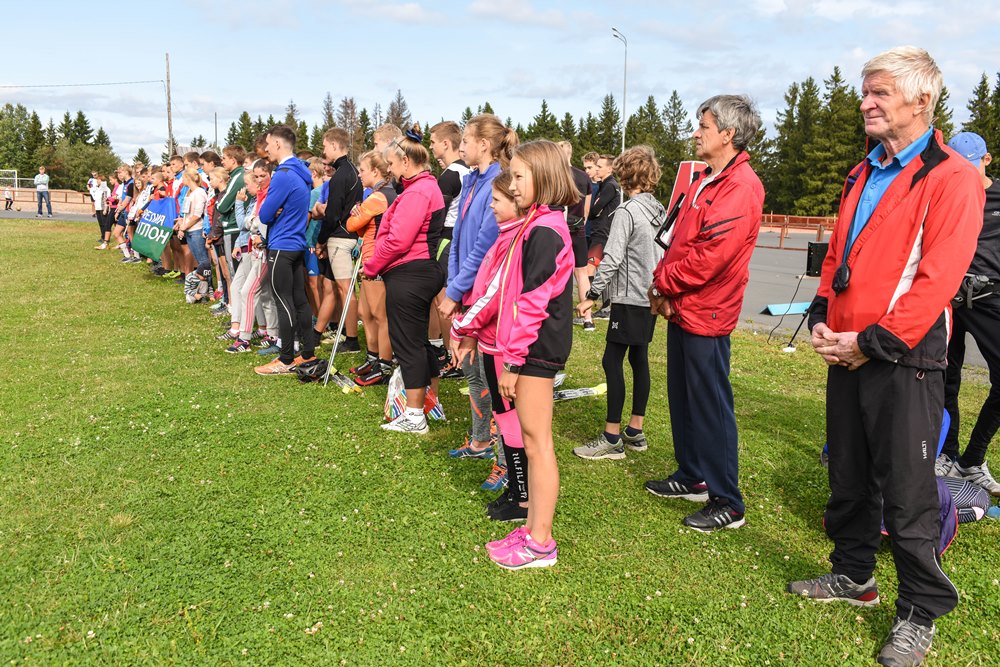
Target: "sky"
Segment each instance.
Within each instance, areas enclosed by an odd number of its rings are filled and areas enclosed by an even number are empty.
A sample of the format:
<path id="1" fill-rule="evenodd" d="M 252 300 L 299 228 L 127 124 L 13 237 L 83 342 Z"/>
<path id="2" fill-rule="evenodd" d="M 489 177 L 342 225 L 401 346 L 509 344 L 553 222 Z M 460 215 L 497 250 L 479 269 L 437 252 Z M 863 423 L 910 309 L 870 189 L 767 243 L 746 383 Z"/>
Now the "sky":
<path id="1" fill-rule="evenodd" d="M 926 48 L 942 69 L 957 122 L 967 119 L 966 103 L 984 71 L 995 81 L 1000 64 L 1000 1 L 938 2 L 919 0 L 745 0 L 741 3 L 609 0 L 475 0 L 419 2 L 400 0 L 177 0 L 171 3 L 128 3 L 113 10 L 69 0 L 48 0 L 44 6 L 21 2 L 3 11 L 4 24 L 18 29 L 4 31 L 6 66 L 0 65 L 0 104 L 19 103 L 58 123 L 65 111 L 84 110 L 94 127 L 104 126 L 118 155 L 129 160 L 140 146 L 156 159 L 166 142 L 165 53 L 170 52 L 174 136 L 183 145 L 199 134 L 213 141 L 217 112 L 220 143 L 240 111 L 280 118 L 291 99 L 310 126 L 319 121 L 323 96 L 354 97 L 360 107 L 386 106 L 400 88 L 416 121 L 458 119 L 464 109 L 489 101 L 499 115 L 527 125 L 544 97 L 557 117 L 598 112 L 602 98 L 609 92 L 621 101 L 625 48 L 610 32 L 616 26 L 628 41 L 626 113 L 631 113 L 652 94 L 662 107 L 675 88 L 692 116 L 699 102 L 718 93 L 747 93 L 756 100 L 766 125 L 772 126 L 789 84 L 813 76 L 820 82 L 839 64 L 847 81 L 860 87 L 860 68 L 869 58 L 893 46 L 912 44 Z M 56 84 L 90 84 L 149 80 L 154 83 L 109 86 L 27 87 Z"/>

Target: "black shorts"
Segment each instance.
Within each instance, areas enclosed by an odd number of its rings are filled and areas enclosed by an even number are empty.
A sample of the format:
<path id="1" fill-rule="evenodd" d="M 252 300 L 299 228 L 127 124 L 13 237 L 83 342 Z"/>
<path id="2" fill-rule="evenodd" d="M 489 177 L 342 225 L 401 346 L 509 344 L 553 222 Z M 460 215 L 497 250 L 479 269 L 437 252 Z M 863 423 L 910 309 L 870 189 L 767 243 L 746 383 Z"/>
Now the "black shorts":
<path id="1" fill-rule="evenodd" d="M 656 322 L 656 317 L 647 306 L 640 306 L 612 303 L 606 338 L 607 341 L 625 345 L 647 345 L 652 341 Z"/>
<path id="2" fill-rule="evenodd" d="M 319 275 L 329 280 L 333 281 L 334 277 L 331 265 L 328 259 L 324 258 L 318 258 L 319 271 Z"/>
<path id="3" fill-rule="evenodd" d="M 575 233 L 571 230 L 571 239 L 574 258 L 574 268 L 582 268 L 587 266 L 588 262 L 588 246 L 586 238 L 581 228 L 580 233 Z"/>
<path id="4" fill-rule="evenodd" d="M 438 248 L 438 255 L 437 260 L 443 271 L 444 284 L 447 285 L 449 269 L 449 259 L 451 247 L 451 239 L 442 238 Z M 451 231 L 450 227 L 447 231 Z"/>

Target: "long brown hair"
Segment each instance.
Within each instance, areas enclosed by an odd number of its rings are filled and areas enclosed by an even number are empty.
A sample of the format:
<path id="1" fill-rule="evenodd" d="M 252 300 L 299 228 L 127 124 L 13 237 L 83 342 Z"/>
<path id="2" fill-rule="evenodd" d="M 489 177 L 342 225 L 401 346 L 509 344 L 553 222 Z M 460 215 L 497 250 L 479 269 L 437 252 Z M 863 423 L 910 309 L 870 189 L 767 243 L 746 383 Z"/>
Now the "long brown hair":
<path id="1" fill-rule="evenodd" d="M 519 142 L 516 132 L 511 128 L 505 126 L 495 114 L 479 114 L 466 123 L 466 132 L 471 131 L 475 137 L 487 140 L 490 144 L 491 159 L 500 163 L 501 169 L 505 170 L 509 167 L 509 163 L 513 153 Z"/>

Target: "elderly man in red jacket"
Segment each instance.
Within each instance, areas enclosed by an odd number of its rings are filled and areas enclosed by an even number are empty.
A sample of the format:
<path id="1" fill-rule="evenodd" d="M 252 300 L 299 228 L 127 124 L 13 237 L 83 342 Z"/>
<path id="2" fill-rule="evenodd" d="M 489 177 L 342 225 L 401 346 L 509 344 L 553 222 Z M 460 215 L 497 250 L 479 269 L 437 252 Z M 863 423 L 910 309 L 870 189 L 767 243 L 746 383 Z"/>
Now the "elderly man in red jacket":
<path id="1" fill-rule="evenodd" d="M 699 126 L 694 134 L 697 156 L 709 165 L 687 191 L 669 239 L 667 252 L 654 271 L 654 281 L 649 294 L 652 309 L 669 319 L 667 349 L 669 409 L 677 470 L 666 479 L 648 481 L 644 487 L 654 495 L 707 503 L 682 521 L 687 526 L 705 532 L 743 526 L 745 508 L 738 481 L 738 441 L 732 388 L 729 380 L 731 331 L 736 327 L 749 275 L 749 262 L 758 235 L 764 197 L 763 185 L 751 168 L 746 148 L 761 126 L 760 117 L 749 97 L 719 94 L 700 104 L 697 114 Z"/>
<path id="2" fill-rule="evenodd" d="M 810 316 L 813 347 L 829 365 L 827 387 L 827 432 L 831 494 L 826 509 L 826 529 L 834 544 L 831 574 L 789 584 L 789 592 L 822 601 L 842 600 L 862 607 L 879 603 L 874 573 L 882 516 L 890 538 L 899 582 L 895 622 L 877 658 L 883 665 L 919 665 L 924 659 L 934 635 L 934 620 L 957 606 L 958 592 L 941 569 L 935 548 L 940 523 L 934 473 L 936 447 L 943 411 L 946 356 L 951 320 L 950 303 L 974 254 L 982 219 L 984 192 L 977 173 L 970 163 L 945 145 L 940 132 L 930 126 L 943 81 L 939 67 L 924 49 L 900 46 L 875 57 L 863 67 L 862 111 L 867 135 L 879 143 L 848 177 Z"/>

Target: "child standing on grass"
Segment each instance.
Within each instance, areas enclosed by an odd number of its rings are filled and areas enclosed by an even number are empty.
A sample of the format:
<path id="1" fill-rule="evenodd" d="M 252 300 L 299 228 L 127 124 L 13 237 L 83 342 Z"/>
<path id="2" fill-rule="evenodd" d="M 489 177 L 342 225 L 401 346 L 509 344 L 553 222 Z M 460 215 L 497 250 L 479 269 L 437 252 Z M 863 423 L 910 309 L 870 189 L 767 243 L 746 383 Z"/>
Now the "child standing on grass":
<path id="1" fill-rule="evenodd" d="M 509 482 L 507 490 L 498 498 L 487 505 L 487 515 L 494 521 L 524 521 L 527 517 L 528 497 L 527 464 L 519 421 L 512 402 L 501 397 L 498 390 L 498 378 L 502 373 L 502 357 L 496 343 L 497 321 L 500 297 L 498 286 L 510 249 L 524 222 L 519 212 L 512 193 L 510 172 L 501 172 L 492 182 L 492 208 L 498 227 L 498 237 L 490 249 L 486 252 L 469 296 L 470 308 L 452 321 L 451 346 L 455 363 L 461 367 L 470 355 L 474 359 L 477 349 L 482 356 L 481 363 L 492 406 L 493 417 L 502 436 L 504 466 L 502 470 L 502 482 Z"/>
<path id="2" fill-rule="evenodd" d="M 574 205 L 580 198 L 561 150 L 551 141 L 533 141 L 515 148 L 510 166 L 513 199 L 524 215 L 491 287 L 498 292 L 496 346 L 502 365 L 496 389 L 499 396 L 515 408 L 521 427 L 521 434 L 528 465 L 528 503 L 526 523 L 500 540 L 486 544 L 491 559 L 499 566 L 509 569 L 552 566 L 557 561 L 557 545 L 552 536 L 552 523 L 559 490 L 559 479 L 552 432 L 553 383 L 556 372 L 564 367 L 572 344 L 572 273 L 574 265 L 571 241 L 563 213 L 548 207 Z"/>
<path id="3" fill-rule="evenodd" d="M 666 210 L 652 194 L 662 171 L 650 146 L 637 146 L 628 149 L 614 160 L 613 170 L 629 200 L 615 210 L 603 257 L 584 300 L 577 305 L 577 313 L 582 317 L 607 288 L 612 303 L 605 350 L 602 362 L 608 388 L 605 430 L 595 440 L 573 450 L 575 455 L 588 460 L 625 459 L 625 446 L 634 451 L 646 451 L 647 442 L 642 429 L 650 388 L 648 346 L 653 336 L 656 317 L 651 311 L 647 293 L 659 255 L 654 240 L 655 231 L 666 219 Z M 633 377 L 632 415 L 622 433 L 621 425 L 626 388 L 623 363 L 627 354 Z"/>

